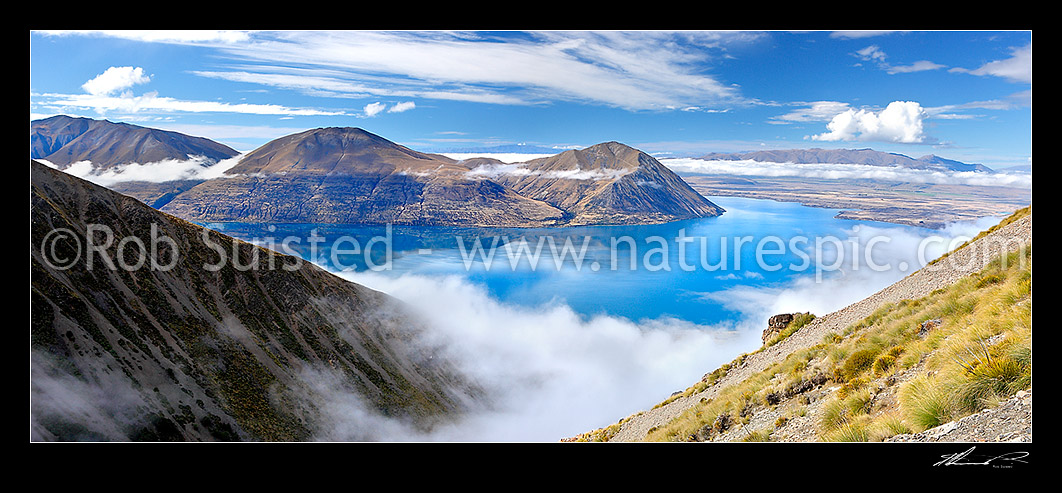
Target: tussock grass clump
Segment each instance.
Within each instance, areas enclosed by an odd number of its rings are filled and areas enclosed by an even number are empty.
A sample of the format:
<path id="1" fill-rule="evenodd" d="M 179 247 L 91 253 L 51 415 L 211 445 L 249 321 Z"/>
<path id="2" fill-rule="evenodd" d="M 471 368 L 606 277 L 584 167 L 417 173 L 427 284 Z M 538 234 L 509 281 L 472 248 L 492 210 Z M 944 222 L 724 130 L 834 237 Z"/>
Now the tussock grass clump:
<path id="1" fill-rule="evenodd" d="M 766 442 L 770 441 L 772 430 L 770 429 L 762 429 L 749 432 L 746 436 L 742 438 L 742 442 Z"/>
<path id="2" fill-rule="evenodd" d="M 914 379 L 901 388 L 900 399 L 901 405 L 907 421 L 912 424 L 920 431 L 935 427 L 950 421 L 952 417 L 953 410 L 951 397 L 946 388 L 927 376 L 921 376 Z"/>
<path id="3" fill-rule="evenodd" d="M 879 354 L 878 348 L 866 348 L 854 352 L 847 357 L 842 367 L 842 375 L 844 379 L 850 381 L 859 376 L 871 367 Z"/>
<path id="4" fill-rule="evenodd" d="M 823 405 L 819 423 L 821 431 L 830 432 L 851 422 L 858 417 L 866 415 L 869 410 L 874 395 L 867 389 L 861 389 L 843 397 L 839 395 L 834 397 Z"/>
<path id="5" fill-rule="evenodd" d="M 868 428 L 867 420 L 857 420 L 853 421 L 846 421 L 836 428 L 828 432 L 822 437 L 824 441 L 837 442 L 866 442 L 870 440 L 871 434 Z"/>
<path id="6" fill-rule="evenodd" d="M 1031 347 L 1020 345 L 1009 351 L 990 349 L 983 341 L 979 341 L 976 349 L 967 347 L 968 358 L 955 361 L 961 368 L 961 380 L 956 386 L 956 407 L 962 411 L 971 413 L 995 404 L 999 400 L 1014 394 L 1020 390 L 1031 386 Z"/>
<path id="7" fill-rule="evenodd" d="M 894 414 L 888 414 L 874 420 L 868 428 L 870 435 L 870 441 L 882 441 L 893 436 L 912 433 L 911 428 L 904 422 L 902 418 Z"/>
<path id="8" fill-rule="evenodd" d="M 875 377 L 879 377 L 886 374 L 895 367 L 897 358 L 902 354 L 904 350 L 903 346 L 895 346 L 888 351 L 878 356 L 874 361 L 872 365 L 871 370 Z"/>
<path id="9" fill-rule="evenodd" d="M 986 274 L 988 275 L 981 276 L 976 283 L 975 287 L 979 289 L 1001 282 L 1003 278 L 999 275 L 993 274 Z"/>

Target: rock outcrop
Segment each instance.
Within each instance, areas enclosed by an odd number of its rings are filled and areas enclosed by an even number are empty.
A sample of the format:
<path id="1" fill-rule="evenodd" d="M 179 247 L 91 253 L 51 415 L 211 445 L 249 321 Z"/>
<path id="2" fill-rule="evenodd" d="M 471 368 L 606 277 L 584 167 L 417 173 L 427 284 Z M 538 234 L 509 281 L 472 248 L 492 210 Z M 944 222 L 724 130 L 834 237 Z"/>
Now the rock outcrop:
<path id="1" fill-rule="evenodd" d="M 765 343 L 786 328 L 794 318 L 794 314 L 785 313 L 775 315 L 769 318 L 768 322 L 768 326 L 763 332 L 761 338 L 764 343 Z"/>
<path id="2" fill-rule="evenodd" d="M 762 341 L 766 343 L 788 328 L 790 324 L 800 316 L 810 317 L 810 312 L 787 313 L 777 314 L 769 318 L 767 326 L 761 334 Z"/>

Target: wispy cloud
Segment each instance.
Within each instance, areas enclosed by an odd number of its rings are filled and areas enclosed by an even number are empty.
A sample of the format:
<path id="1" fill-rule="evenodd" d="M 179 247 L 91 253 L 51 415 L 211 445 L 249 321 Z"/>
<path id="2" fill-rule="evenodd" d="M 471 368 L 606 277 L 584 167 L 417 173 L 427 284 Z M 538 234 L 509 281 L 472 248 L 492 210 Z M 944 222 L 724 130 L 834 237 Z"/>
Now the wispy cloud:
<path id="1" fill-rule="evenodd" d="M 870 61 L 883 62 L 888 56 L 876 45 L 871 45 L 856 51 L 855 55 L 865 61 Z"/>
<path id="2" fill-rule="evenodd" d="M 510 33 L 504 37 L 464 32 L 293 31 L 289 32 L 252 32 L 196 42 L 220 51 L 236 62 L 227 70 L 200 71 L 199 75 L 301 90 L 309 93 L 347 97 L 368 95 L 443 99 L 504 104 L 538 104 L 559 101 L 575 101 L 639 110 L 703 107 L 736 103 L 742 99 L 735 86 L 704 73 L 703 66 L 712 52 L 721 58 L 729 45 L 756 41 L 762 34 L 736 32 L 562 32 Z M 179 36 L 151 38 L 145 35 L 101 33 L 135 39 L 188 43 L 190 38 Z"/>
<path id="3" fill-rule="evenodd" d="M 233 43 L 249 40 L 249 32 L 229 30 L 225 31 L 213 30 L 42 30 L 35 33 L 53 36 L 71 36 L 75 35 L 88 36 L 101 36 L 148 42 L 158 42 L 180 44 L 225 43 Z"/>
<path id="4" fill-rule="evenodd" d="M 827 122 L 837 115 L 849 110 L 850 105 L 847 103 L 832 101 L 818 101 L 809 103 L 796 103 L 805 106 L 781 115 L 770 118 L 767 123 L 782 124 L 816 122 Z"/>
<path id="5" fill-rule="evenodd" d="M 218 101 L 183 100 L 159 95 L 157 91 L 150 91 L 136 96 L 130 89 L 134 86 L 148 83 L 152 80 L 141 67 L 122 66 L 117 68 L 113 66 L 81 85 L 86 94 L 65 94 L 51 93 L 33 94 L 39 107 L 53 110 L 59 113 L 82 111 L 93 111 L 101 115 L 113 112 L 131 114 L 146 112 L 175 113 L 230 113 L 289 116 L 330 116 L 345 115 L 343 111 L 329 111 L 310 108 L 296 108 L 274 104 L 231 103 Z"/>
<path id="6" fill-rule="evenodd" d="M 954 68 L 950 70 L 953 72 L 968 73 L 973 75 L 1002 77 L 1013 82 L 1032 83 L 1032 43 L 1028 45 L 1012 49 L 1012 57 L 989 62 L 976 69 Z"/>
<path id="7" fill-rule="evenodd" d="M 830 33 L 830 38 L 845 39 L 858 39 L 886 35 L 896 33 L 901 33 L 906 31 L 878 30 L 858 30 L 856 31 L 835 31 Z"/>
<path id="8" fill-rule="evenodd" d="M 254 125 L 195 124 L 166 122 L 153 122 L 151 127 L 183 133 L 187 135 L 202 136 L 218 142 L 252 140 L 269 140 L 304 131 L 306 127 L 281 127 Z"/>
<path id="9" fill-rule="evenodd" d="M 944 68 L 946 66 L 925 60 L 921 60 L 913 63 L 914 64 L 903 66 L 889 66 L 885 69 L 887 73 L 891 74 L 904 73 L 909 73 L 933 70 Z"/>
<path id="10" fill-rule="evenodd" d="M 345 115 L 343 111 L 330 111 L 307 108 L 296 108 L 273 104 L 230 103 L 215 101 L 206 101 L 184 100 L 160 96 L 153 91 L 138 96 L 127 92 L 117 96 L 88 94 L 60 94 L 50 93 L 38 94 L 40 106 L 62 112 L 71 111 L 94 111 L 99 114 L 105 114 L 110 112 L 133 113 L 155 111 L 153 112 L 214 113 L 235 113 L 265 115 L 304 116 Z"/>
<path id="11" fill-rule="evenodd" d="M 960 111 L 977 110 L 1008 110 L 1025 107 L 1031 107 L 1032 103 L 1032 91 L 1031 90 L 1020 91 L 1002 98 L 998 99 L 979 101 L 974 101 L 959 104 L 925 108 L 928 116 L 932 118 L 948 119 L 955 118 L 970 118 L 974 115 L 958 115 L 952 112 Z"/>
<path id="12" fill-rule="evenodd" d="M 888 55 L 877 45 L 869 45 L 853 53 L 852 55 L 864 61 L 872 62 L 887 73 L 891 75 L 910 73 L 934 70 L 945 68 L 947 66 L 926 60 L 920 60 L 907 65 L 893 65 L 887 62 Z"/>

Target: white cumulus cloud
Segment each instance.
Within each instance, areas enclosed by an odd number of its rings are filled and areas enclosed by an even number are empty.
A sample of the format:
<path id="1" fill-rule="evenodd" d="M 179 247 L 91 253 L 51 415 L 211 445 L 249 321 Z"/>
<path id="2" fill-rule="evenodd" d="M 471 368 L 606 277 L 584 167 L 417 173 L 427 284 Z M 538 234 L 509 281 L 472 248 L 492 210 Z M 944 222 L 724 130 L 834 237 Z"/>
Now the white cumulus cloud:
<path id="1" fill-rule="evenodd" d="M 102 96 L 112 94 L 116 92 L 130 88 L 135 85 L 150 82 L 150 77 L 144 73 L 144 69 L 140 67 L 133 67 L 129 66 L 117 67 L 112 66 L 105 71 L 94 78 L 84 83 L 81 87 L 90 94 L 97 96 Z"/>
<path id="2" fill-rule="evenodd" d="M 414 109 L 416 107 L 415 103 L 411 101 L 403 102 L 393 105 L 387 112 L 393 113 L 397 113 L 406 111 Z"/>
<path id="3" fill-rule="evenodd" d="M 363 110 L 366 116 L 371 117 L 376 115 L 386 109 L 386 105 L 382 103 L 378 102 L 374 102 L 366 105 Z"/>
<path id="4" fill-rule="evenodd" d="M 827 125 L 828 132 L 812 136 L 812 140 L 829 141 L 849 141 L 853 140 L 910 143 L 925 143 L 926 137 L 923 132 L 923 120 L 926 116 L 926 112 L 919 103 L 912 101 L 894 101 L 879 113 L 863 109 L 857 110 L 849 109 L 834 116 Z"/>

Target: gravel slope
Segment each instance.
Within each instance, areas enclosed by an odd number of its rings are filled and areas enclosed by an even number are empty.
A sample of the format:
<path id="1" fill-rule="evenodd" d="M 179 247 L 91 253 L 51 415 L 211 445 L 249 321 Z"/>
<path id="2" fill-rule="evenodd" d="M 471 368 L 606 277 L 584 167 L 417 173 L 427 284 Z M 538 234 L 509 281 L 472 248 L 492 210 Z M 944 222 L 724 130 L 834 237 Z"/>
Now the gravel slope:
<path id="1" fill-rule="evenodd" d="M 965 276 L 979 271 L 1002 252 L 1015 250 L 1032 242 L 1032 215 L 1030 214 L 995 231 L 868 297 L 839 310 L 817 318 L 782 342 L 746 357 L 741 365 L 733 368 L 714 385 L 699 393 L 676 399 L 666 405 L 632 416 L 609 441 L 638 441 L 645 437 L 649 429 L 666 424 L 703 398 L 712 398 L 722 389 L 737 383 L 777 362 L 781 361 L 792 352 L 819 344 L 827 333 L 841 330 L 873 313 L 882 304 L 923 297 L 935 290 L 948 286 Z"/>

